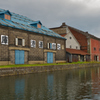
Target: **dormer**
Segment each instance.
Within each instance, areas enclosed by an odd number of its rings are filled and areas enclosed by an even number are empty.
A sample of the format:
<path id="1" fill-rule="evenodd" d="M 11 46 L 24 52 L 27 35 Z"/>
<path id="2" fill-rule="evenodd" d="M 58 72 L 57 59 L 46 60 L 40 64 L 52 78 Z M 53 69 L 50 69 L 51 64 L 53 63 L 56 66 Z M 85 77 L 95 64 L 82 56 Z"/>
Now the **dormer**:
<path id="1" fill-rule="evenodd" d="M 5 10 L 7 11 L 0 12 L 0 18 L 7 19 L 7 20 L 11 20 L 11 17 L 12 15 L 9 10 Z"/>
<path id="2" fill-rule="evenodd" d="M 29 24 L 37 28 L 41 28 L 42 24 L 40 21 L 36 21 L 31 24 Z"/>

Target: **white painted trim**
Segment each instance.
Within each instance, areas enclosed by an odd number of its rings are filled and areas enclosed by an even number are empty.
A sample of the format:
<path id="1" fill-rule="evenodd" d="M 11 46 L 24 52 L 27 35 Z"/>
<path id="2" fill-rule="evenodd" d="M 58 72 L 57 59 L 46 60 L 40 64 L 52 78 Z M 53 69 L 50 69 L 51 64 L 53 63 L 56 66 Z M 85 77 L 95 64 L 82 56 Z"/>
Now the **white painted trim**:
<path id="1" fill-rule="evenodd" d="M 39 48 L 40 48 L 44 48 L 43 47 L 44 46 L 42 45 L 42 47 L 41 47 L 40 46 L 40 42 L 42 42 L 42 44 L 44 43 L 43 42 L 43 41 L 39 41 Z"/>
<path id="2" fill-rule="evenodd" d="M 18 38 L 15 38 L 15 44 L 18 45 Z"/>

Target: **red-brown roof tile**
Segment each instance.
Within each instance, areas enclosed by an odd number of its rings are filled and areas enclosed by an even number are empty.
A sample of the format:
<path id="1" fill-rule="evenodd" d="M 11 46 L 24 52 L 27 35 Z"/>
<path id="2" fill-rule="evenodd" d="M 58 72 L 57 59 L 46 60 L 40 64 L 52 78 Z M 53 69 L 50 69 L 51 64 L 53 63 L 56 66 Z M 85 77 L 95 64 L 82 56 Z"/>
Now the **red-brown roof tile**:
<path id="1" fill-rule="evenodd" d="M 68 53 L 75 54 L 85 55 L 89 55 L 89 54 L 81 50 L 72 49 L 68 48 L 66 48 L 66 50 Z"/>
<path id="2" fill-rule="evenodd" d="M 81 46 L 87 46 L 87 37 L 86 36 L 82 34 L 78 31 L 70 27 L 68 27 L 74 36 L 77 40 Z"/>
<path id="3" fill-rule="evenodd" d="M 67 35 L 65 34 L 59 34 L 63 37 Z"/>

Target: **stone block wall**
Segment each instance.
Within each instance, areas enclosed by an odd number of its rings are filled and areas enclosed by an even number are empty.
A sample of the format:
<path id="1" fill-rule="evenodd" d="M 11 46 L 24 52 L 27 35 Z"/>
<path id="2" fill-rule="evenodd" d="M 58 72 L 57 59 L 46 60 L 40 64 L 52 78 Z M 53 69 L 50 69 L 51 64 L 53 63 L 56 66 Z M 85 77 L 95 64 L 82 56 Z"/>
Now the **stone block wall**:
<path id="1" fill-rule="evenodd" d="M 56 39 L 56 43 L 62 44 L 61 45 L 61 49 L 59 50 L 57 50 L 55 58 L 57 59 L 55 60 L 65 60 L 66 58 L 66 53 L 65 40 L 60 39 Z M 63 49 L 63 47 L 64 47 L 64 48 Z"/>
<path id="2" fill-rule="evenodd" d="M 9 59 L 9 54 L 8 49 L 9 49 L 8 45 L 1 44 L 1 35 L 8 35 L 6 36 L 10 35 L 8 33 L 8 28 L 2 27 L 0 27 L 0 61 L 8 61 Z M 9 42 L 9 41 L 8 40 L 8 42 Z"/>
<path id="3" fill-rule="evenodd" d="M 24 50 L 25 52 L 25 64 L 28 64 L 30 60 L 31 61 L 40 61 L 41 63 L 45 61 L 46 64 L 47 60 L 47 52 L 53 52 L 54 64 L 56 61 L 57 60 L 66 60 L 65 48 L 62 49 L 62 46 L 65 47 L 65 40 L 63 39 L 53 37 L 40 34 L 32 32 L 29 32 L 17 29 L 6 27 L 4 27 L 0 26 L 0 37 L 1 35 L 7 35 L 8 37 L 8 45 L 3 45 L 0 43 L 0 61 L 8 61 L 7 64 L 10 61 L 11 64 L 15 64 L 15 50 Z M 57 50 L 52 50 L 48 49 L 47 46 L 48 43 L 54 43 L 58 44 L 57 43 L 61 44 L 61 49 L 59 50 L 55 49 Z M 15 39 L 18 38 L 25 39 L 25 46 L 16 46 L 15 43 Z M 36 48 L 31 47 L 31 40 L 35 40 L 36 42 Z M 39 48 L 39 41 L 43 41 L 43 48 Z M 45 51 L 43 50 L 50 50 L 50 51 L 43 52 Z M 1 41 L 1 36 L 0 38 L 0 42 Z M 25 50 L 22 48 L 26 48 Z M 28 47 L 28 51 L 27 49 Z"/>
<path id="4" fill-rule="evenodd" d="M 38 61 L 36 60 L 41 61 L 43 61 L 43 57 L 44 59 L 43 54 L 44 56 L 43 52 L 43 48 L 39 48 L 39 41 L 43 41 L 43 36 L 43 35 L 38 34 L 38 36 L 35 32 L 34 34 L 29 34 L 29 45 L 30 49 L 29 54 L 29 61 Z M 30 41 L 31 39 L 36 41 L 36 47 L 34 48 L 30 46 Z M 45 42 L 43 42 L 43 43 L 44 43 Z"/>
<path id="5" fill-rule="evenodd" d="M 15 43 L 15 39 L 18 38 L 25 39 L 25 47 L 29 47 L 28 36 L 28 32 L 23 31 L 18 29 L 10 28 L 9 31 L 9 46 L 10 46 L 23 47 L 21 46 L 16 46 Z"/>
<path id="6" fill-rule="evenodd" d="M 18 67 L 14 68 L 16 67 L 12 68 L 1 68 L 0 71 L 0 76 L 8 76 L 13 75 L 28 74 L 32 73 L 45 72 L 54 71 L 61 70 L 76 69 L 81 68 L 96 67 L 100 66 L 100 63 L 89 63 L 85 64 L 73 64 L 61 65 L 57 65 L 43 66 L 35 66 L 31 67 L 33 66 L 29 67 Z"/>

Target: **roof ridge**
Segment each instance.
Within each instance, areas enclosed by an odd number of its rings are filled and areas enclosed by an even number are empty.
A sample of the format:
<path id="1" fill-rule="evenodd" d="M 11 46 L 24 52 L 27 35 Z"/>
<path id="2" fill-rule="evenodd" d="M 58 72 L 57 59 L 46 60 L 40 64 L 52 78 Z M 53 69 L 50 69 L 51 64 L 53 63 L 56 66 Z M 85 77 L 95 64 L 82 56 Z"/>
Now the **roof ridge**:
<path id="1" fill-rule="evenodd" d="M 67 26 L 77 31 L 86 36 L 87 36 L 87 39 L 89 37 L 94 38 L 100 40 L 100 38 L 97 37 L 87 32 L 88 31 L 85 32 L 76 28 L 72 27 L 68 25 Z"/>

